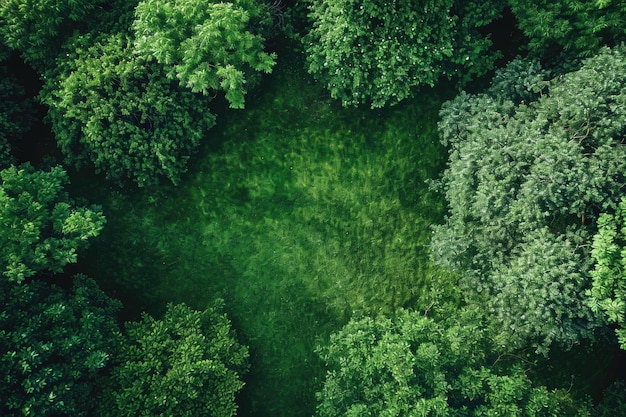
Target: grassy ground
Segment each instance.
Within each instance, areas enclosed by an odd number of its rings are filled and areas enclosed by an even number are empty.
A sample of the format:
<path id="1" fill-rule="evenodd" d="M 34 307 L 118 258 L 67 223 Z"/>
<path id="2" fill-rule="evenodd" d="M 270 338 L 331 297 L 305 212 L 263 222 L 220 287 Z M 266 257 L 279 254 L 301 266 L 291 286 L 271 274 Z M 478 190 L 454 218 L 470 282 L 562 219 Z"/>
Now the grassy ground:
<path id="1" fill-rule="evenodd" d="M 110 288 L 116 288 L 126 304 L 158 314 L 167 302 L 183 301 L 200 309 L 216 296 L 221 296 L 242 342 L 250 345 L 252 366 L 240 403 L 242 416 L 311 416 L 315 406 L 315 395 L 325 374 L 314 352 L 315 346 L 355 314 L 388 313 L 400 307 L 421 307 L 420 294 L 440 273 L 428 260 L 429 225 L 442 219 L 444 198 L 428 190 L 427 180 L 436 178 L 445 165 L 446 153 L 436 138 L 437 111 L 444 98 L 440 92 L 429 91 L 411 102 L 385 111 L 342 109 L 326 97 L 326 93 L 310 82 L 298 65 L 283 64 L 258 92 L 251 94 L 245 111 L 228 111 L 219 118 L 211 144 L 205 147 L 180 187 L 145 190 L 128 194 L 114 192 L 102 197 L 109 222 L 105 232 L 86 257 L 93 270 L 89 273 Z"/>

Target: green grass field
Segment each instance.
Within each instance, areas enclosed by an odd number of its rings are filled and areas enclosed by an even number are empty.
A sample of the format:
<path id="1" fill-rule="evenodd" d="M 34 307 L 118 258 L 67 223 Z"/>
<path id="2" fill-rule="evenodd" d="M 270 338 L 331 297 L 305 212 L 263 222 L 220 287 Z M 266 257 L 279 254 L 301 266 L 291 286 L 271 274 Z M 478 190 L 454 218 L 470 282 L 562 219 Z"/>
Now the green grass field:
<path id="1" fill-rule="evenodd" d="M 429 190 L 428 181 L 437 177 L 445 165 L 446 151 L 439 143 L 436 131 L 438 108 L 449 95 L 429 90 L 412 101 L 388 110 L 344 109 L 327 98 L 327 93 L 311 82 L 299 65 L 281 64 L 257 91 L 249 94 L 246 110 L 222 112 L 210 139 L 191 166 L 189 174 L 179 186 L 121 193 L 102 191 L 101 201 L 108 219 L 107 229 L 84 258 L 90 265 L 90 273 L 106 288 L 115 289 L 127 305 L 159 314 L 167 302 L 183 302 L 202 309 L 215 297 L 222 297 L 240 340 L 250 346 L 252 366 L 239 402 L 241 416 L 311 416 L 315 407 L 315 391 L 319 389 L 325 373 L 313 349 L 352 315 L 388 313 L 400 307 L 425 308 L 420 295 L 441 273 L 428 261 L 429 225 L 442 220 L 444 209 L 443 197 Z M 132 317 L 137 311 L 130 307 L 126 317 Z"/>

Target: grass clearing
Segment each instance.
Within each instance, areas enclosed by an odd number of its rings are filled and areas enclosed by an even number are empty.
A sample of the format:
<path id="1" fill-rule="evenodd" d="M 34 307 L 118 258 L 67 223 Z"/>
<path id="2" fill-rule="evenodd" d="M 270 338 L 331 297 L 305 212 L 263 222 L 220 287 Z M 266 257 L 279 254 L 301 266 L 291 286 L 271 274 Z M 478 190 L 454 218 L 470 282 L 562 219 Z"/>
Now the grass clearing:
<path id="1" fill-rule="evenodd" d="M 326 98 L 326 93 L 303 76 L 300 67 L 281 64 L 257 95 L 249 98 L 246 110 L 228 111 L 219 118 L 212 145 L 203 150 L 180 187 L 143 190 L 131 194 L 109 193 L 102 199 L 108 220 L 107 229 L 84 258 L 91 267 L 89 273 L 106 287 L 118 289 L 120 297 L 158 314 L 168 302 L 184 301 L 192 307 L 203 308 L 217 295 L 225 299 L 227 311 L 242 342 L 250 345 L 252 366 L 241 400 L 240 416 L 311 416 L 315 406 L 315 391 L 319 389 L 325 373 L 314 352 L 315 346 L 355 314 L 389 313 L 400 307 L 422 307 L 420 295 L 441 273 L 428 261 L 429 226 L 443 218 L 444 198 L 428 189 L 427 180 L 438 177 L 446 162 L 446 151 L 438 142 L 436 127 L 438 108 L 449 95 L 432 90 L 408 103 L 387 110 L 344 109 Z"/>

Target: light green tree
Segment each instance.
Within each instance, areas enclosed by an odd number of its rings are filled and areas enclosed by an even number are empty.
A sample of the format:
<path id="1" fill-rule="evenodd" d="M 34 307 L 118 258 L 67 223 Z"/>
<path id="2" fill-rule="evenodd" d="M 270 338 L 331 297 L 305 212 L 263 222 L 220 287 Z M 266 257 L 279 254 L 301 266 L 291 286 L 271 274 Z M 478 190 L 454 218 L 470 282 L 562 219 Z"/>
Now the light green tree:
<path id="1" fill-rule="evenodd" d="M 0 171 L 0 269 L 4 280 L 20 283 L 39 272 L 60 273 L 66 264 L 77 262 L 77 251 L 88 247 L 88 239 L 97 236 L 103 227 L 106 220 L 98 206 L 89 207 L 76 205 L 68 196 L 64 190 L 69 180 L 65 171 L 60 167 L 55 167 L 47 171 L 38 171 L 28 164 L 17 167 L 13 166 Z"/>
<path id="2" fill-rule="evenodd" d="M 598 233 L 593 237 L 592 254 L 595 264 L 591 273 L 592 279 L 592 285 L 588 293 L 590 306 L 595 313 L 607 318 L 609 322 L 617 324 L 616 333 L 622 349 L 626 349 L 626 273 L 624 268 L 626 260 L 626 199 L 622 199 L 621 203 L 614 214 L 601 214 L 598 219 Z"/>
<path id="3" fill-rule="evenodd" d="M 68 57 L 62 61 L 58 70 L 48 78 L 40 97 L 49 107 L 49 119 L 58 144 L 67 161 L 79 168 L 91 164 L 99 172 L 104 172 L 108 178 L 121 182 L 128 178 L 140 186 L 153 184 L 162 178 L 177 183 L 181 174 L 186 170 L 186 163 L 215 122 L 215 117 L 208 109 L 208 99 L 180 88 L 177 84 L 168 80 L 161 66 L 135 54 L 132 40 L 122 34 L 93 37 L 87 35 L 75 38 L 68 46 Z"/>
<path id="4" fill-rule="evenodd" d="M 477 28 L 488 24 L 500 14 L 503 4 L 499 1 L 489 3 L 458 0 L 433 1 L 385 0 L 312 0 L 310 7 L 312 27 L 303 40 L 306 51 L 309 71 L 329 89 L 332 97 L 341 100 L 344 105 L 366 104 L 376 107 L 396 104 L 405 98 L 413 96 L 420 86 L 432 86 L 442 77 L 460 77 L 466 80 L 491 68 L 495 57 L 489 50 L 492 42 L 478 34 Z"/>
<path id="5" fill-rule="evenodd" d="M 99 416 L 123 417 L 128 416 L 165 417 L 173 416 L 188 417 L 206 416 L 230 417 L 236 414 L 235 395 L 244 385 L 240 378 L 248 369 L 248 349 L 237 342 L 229 321 L 222 311 L 222 306 L 220 302 L 204 311 L 195 311 L 183 304 L 169 304 L 164 318 L 157 320 L 144 313 L 141 321 L 127 324 L 122 344 L 114 359 L 114 366 L 108 383 L 105 387 Z"/>
<path id="6" fill-rule="evenodd" d="M 264 52 L 264 38 L 260 35 L 252 32 L 253 21 L 258 21 L 269 17 L 268 8 L 253 0 L 236 0 L 225 2 L 194 0 L 142 0 L 136 8 L 136 18 L 133 26 L 135 33 L 135 48 L 147 59 L 155 58 L 164 67 L 167 78 L 171 80 L 179 80 L 182 86 L 209 96 L 222 91 L 232 108 L 243 108 L 245 95 L 256 73 L 270 73 L 275 61 L 275 55 Z"/>
<path id="7" fill-rule="evenodd" d="M 480 315 L 464 310 L 458 314 L 458 318 L 440 323 L 417 312 L 399 311 L 393 319 L 383 317 L 354 319 L 330 337 L 329 343 L 318 350 L 328 369 L 323 388 L 318 394 L 317 417 L 415 416 L 539 416 L 572 415 L 572 400 L 562 391 L 551 391 L 542 386 L 534 386 L 519 363 L 505 359 L 491 349 L 491 342 L 482 324 Z"/>

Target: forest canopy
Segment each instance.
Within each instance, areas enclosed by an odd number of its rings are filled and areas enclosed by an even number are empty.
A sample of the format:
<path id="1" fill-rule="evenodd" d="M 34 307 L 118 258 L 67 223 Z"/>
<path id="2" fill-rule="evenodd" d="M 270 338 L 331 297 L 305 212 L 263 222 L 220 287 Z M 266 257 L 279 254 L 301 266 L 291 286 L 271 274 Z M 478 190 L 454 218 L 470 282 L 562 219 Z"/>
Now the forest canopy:
<path id="1" fill-rule="evenodd" d="M 486 72 L 492 65 L 497 55 L 490 51 L 491 42 L 479 33 L 478 28 L 488 24 L 500 15 L 503 6 L 501 1 L 487 3 L 461 0 L 429 1 L 416 2 L 408 0 L 368 0 L 364 1 L 346 0 L 313 0 L 310 4 L 312 27 L 303 40 L 307 54 L 308 70 L 321 82 L 327 85 L 332 97 L 341 101 L 343 105 L 369 104 L 373 108 L 396 104 L 406 98 L 412 97 L 420 86 L 433 86 L 443 77 L 457 77 L 467 81 Z"/>
<path id="2" fill-rule="evenodd" d="M 509 4 L 518 21 L 518 26 L 529 39 L 526 49 L 536 56 L 544 56 L 564 52 L 572 56 L 589 56 L 595 53 L 602 45 L 615 45 L 626 40 L 626 30 L 623 24 L 623 18 L 626 11 L 626 3 L 619 0 L 599 0 L 595 1 L 575 0 L 558 1 L 542 0 L 509 0 Z"/>
<path id="3" fill-rule="evenodd" d="M 110 298 L 100 290 L 94 281 L 83 275 L 73 277 L 72 288 L 68 291 L 56 285 L 37 281 L 26 284 L 16 284 L 0 280 L 0 371 L 2 375 L 0 411 L 3 416 L 30 416 L 34 417 L 60 415 L 87 416 L 94 406 L 95 382 L 103 373 L 117 342 L 117 326 L 115 315 L 121 306 L 119 302 Z"/>
<path id="4" fill-rule="evenodd" d="M 626 322 L 626 294 L 624 287 L 626 280 L 624 265 L 626 258 L 626 198 L 622 199 L 614 214 L 602 213 L 598 219 L 598 233 L 593 237 L 592 250 L 592 256 L 595 262 L 594 268 L 591 272 L 592 280 L 592 286 L 588 291 L 590 308 L 597 314 L 605 316 L 609 322 L 614 323 L 618 326 L 615 331 L 622 349 L 626 349 L 626 330 L 624 326 Z"/>
<path id="5" fill-rule="evenodd" d="M 0 0 L 0 415 L 9 417 L 218 416 L 562 416 L 603 417 L 625 415 L 626 302 L 624 264 L 626 257 L 626 38 L 624 1 L 328 0 Z"/>
<path id="6" fill-rule="evenodd" d="M 248 349 L 237 342 L 229 320 L 221 310 L 223 301 L 218 300 L 215 305 L 202 311 L 196 311 L 183 304 L 168 304 L 164 317 L 158 321 L 145 313 L 139 322 L 127 323 L 125 335 L 118 350 L 112 360 L 114 364 L 110 377 L 106 381 L 100 404 L 99 415 L 112 417 L 145 415 L 150 416 L 179 416 L 184 417 L 207 416 L 230 417 L 236 414 L 235 394 L 245 385 L 239 378 L 248 371 Z"/>
<path id="7" fill-rule="evenodd" d="M 521 366 L 511 366 L 500 360 L 489 339 L 489 335 L 481 325 L 482 318 L 473 311 L 462 311 L 456 320 L 438 322 L 417 312 L 399 311 L 393 319 L 381 318 L 353 319 L 338 332 L 331 336 L 329 344 L 318 350 L 329 369 L 322 391 L 318 393 L 317 417 L 399 415 L 510 416 L 566 415 L 571 402 L 565 392 L 551 391 L 542 386 L 535 387 Z"/>
<path id="8" fill-rule="evenodd" d="M 594 327 L 602 324 L 588 307 L 584 295 L 589 286 L 590 261 L 589 244 L 595 229 L 590 224 L 600 212 L 615 209 L 620 202 L 626 171 L 626 150 L 622 142 L 626 126 L 624 78 L 626 74 L 626 61 L 623 48 L 604 49 L 599 55 L 585 61 L 581 69 L 551 79 L 538 65 L 516 61 L 498 75 L 486 93 L 474 95 L 462 94 L 442 107 L 439 129 L 444 142 L 451 147 L 449 167 L 444 174 L 443 183 L 451 211 L 445 225 L 435 227 L 432 247 L 434 260 L 462 272 L 464 285 L 471 297 L 483 302 L 500 330 L 503 342 L 519 348 L 530 343 L 545 353 L 553 343 L 570 346 L 592 336 Z M 520 67 L 534 70 L 524 73 L 514 70 Z"/>
<path id="9" fill-rule="evenodd" d="M 262 4 L 251 0 L 238 0 L 231 2 L 219 2 L 196 0 L 172 0 L 164 2 L 160 0 L 142 0 L 136 8 L 136 18 L 133 25 L 137 52 L 147 57 L 154 57 L 166 70 L 166 77 L 171 80 L 179 80 L 182 85 L 194 92 L 211 95 L 218 91 L 223 91 L 232 108 L 243 108 L 248 84 L 253 84 L 256 72 L 269 73 L 275 63 L 275 54 L 264 53 L 264 39 L 262 35 L 253 33 L 248 30 L 252 25 L 262 30 L 261 23 L 269 18 L 269 9 Z"/>
<path id="10" fill-rule="evenodd" d="M 194 154 L 201 140 L 215 123 L 215 116 L 208 110 L 209 100 L 183 89 L 168 79 L 163 67 L 136 54 L 131 40 L 122 35 L 104 35 L 94 39 L 84 36 L 75 39 L 70 45 L 71 52 L 63 65 L 59 65 L 55 76 L 48 79 L 41 96 L 43 102 L 49 106 L 48 116 L 59 147 L 65 156 L 67 162 L 78 168 L 93 165 L 97 172 L 103 172 L 107 178 L 122 182 L 128 178 L 140 186 L 155 184 L 162 178 L 176 184 L 186 168 L 189 157 Z"/>
<path id="11" fill-rule="evenodd" d="M 67 174 L 62 167 L 56 166 L 47 171 L 38 170 L 27 164 L 18 167 L 12 166 L 0 171 L 0 268 L 2 272 L 2 280 L 20 283 L 39 272 L 60 273 L 66 264 L 77 262 L 77 251 L 84 249 L 88 246 L 88 239 L 97 236 L 104 226 L 106 220 L 98 206 L 81 206 L 74 203 L 69 197 L 64 188 L 69 181 Z"/>

